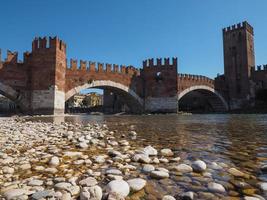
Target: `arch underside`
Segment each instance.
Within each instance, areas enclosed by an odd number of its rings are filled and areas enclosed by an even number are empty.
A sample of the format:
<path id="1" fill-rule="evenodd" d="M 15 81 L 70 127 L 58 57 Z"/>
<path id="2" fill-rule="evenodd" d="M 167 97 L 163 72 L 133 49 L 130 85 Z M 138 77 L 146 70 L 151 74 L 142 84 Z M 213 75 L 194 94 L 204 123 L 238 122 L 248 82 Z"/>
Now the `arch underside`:
<path id="1" fill-rule="evenodd" d="M 228 105 L 224 98 L 216 91 L 212 88 L 208 86 L 200 85 L 198 86 L 193 86 L 189 88 L 185 89 L 185 90 L 178 94 L 178 101 L 182 104 L 191 103 L 191 104 L 195 102 L 193 101 L 197 101 L 202 102 L 207 104 L 211 107 L 213 112 L 224 112 L 228 111 Z"/>
<path id="2" fill-rule="evenodd" d="M 9 86 L 1 82 L 0 83 L 0 94 L 6 97 L 15 102 L 18 101 L 19 93 L 15 90 Z"/>
<path id="3" fill-rule="evenodd" d="M 65 101 L 66 101 L 71 97 L 76 94 L 85 89 L 95 88 L 102 89 L 106 89 L 112 91 L 117 94 L 118 94 L 122 97 L 123 97 L 128 106 L 133 110 L 137 112 L 141 112 L 143 109 L 143 100 L 132 90 L 128 87 L 116 82 L 110 81 L 94 81 L 91 83 L 87 83 L 81 86 L 78 86 L 68 91 L 65 95 Z"/>

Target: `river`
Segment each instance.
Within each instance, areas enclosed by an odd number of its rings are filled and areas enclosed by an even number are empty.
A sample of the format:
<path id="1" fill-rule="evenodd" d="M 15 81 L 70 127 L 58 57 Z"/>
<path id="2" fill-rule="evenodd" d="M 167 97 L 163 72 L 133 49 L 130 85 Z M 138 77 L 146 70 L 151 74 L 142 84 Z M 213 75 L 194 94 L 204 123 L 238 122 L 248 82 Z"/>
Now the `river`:
<path id="1" fill-rule="evenodd" d="M 267 182 L 267 175 L 261 171 L 261 167 L 267 163 L 267 115 L 239 115 L 235 114 L 185 115 L 173 115 L 125 115 L 121 116 L 107 115 L 78 115 L 62 117 L 43 117 L 34 118 L 35 120 L 59 122 L 65 121 L 84 124 L 94 122 L 100 123 L 105 122 L 111 130 L 115 130 L 119 134 L 126 134 L 130 129 L 134 129 L 137 133 L 137 139 L 132 145 L 140 146 L 151 145 L 157 149 L 170 148 L 185 162 L 200 159 L 205 161 L 209 167 L 213 162 L 222 163 L 235 168 L 247 174 L 253 178 L 244 178 L 230 176 L 227 172 L 211 169 L 208 171 L 214 179 L 223 184 L 227 189 L 229 195 L 240 196 L 255 194 L 265 195 L 260 190 L 258 184 L 261 182 Z M 187 180 L 183 178 L 174 178 L 173 180 L 178 187 L 183 189 L 196 191 L 201 189 L 201 180 L 196 179 L 191 175 L 186 175 L 191 179 Z M 190 185 L 184 183 L 190 181 Z"/>

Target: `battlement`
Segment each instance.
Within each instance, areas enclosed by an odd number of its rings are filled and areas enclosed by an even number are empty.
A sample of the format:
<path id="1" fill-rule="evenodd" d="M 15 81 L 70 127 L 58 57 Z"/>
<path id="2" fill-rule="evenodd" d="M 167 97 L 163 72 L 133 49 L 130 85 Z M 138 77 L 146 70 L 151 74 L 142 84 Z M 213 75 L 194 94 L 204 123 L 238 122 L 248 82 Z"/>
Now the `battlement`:
<path id="1" fill-rule="evenodd" d="M 231 33 L 232 32 L 246 29 L 247 30 L 252 34 L 254 34 L 253 27 L 246 21 L 244 21 L 244 22 L 236 24 L 233 25 L 226 28 L 223 28 L 223 34 Z"/>
<path id="2" fill-rule="evenodd" d="M 17 51 L 13 52 L 9 50 L 7 50 L 7 56 L 5 60 L 3 62 L 2 60 L 2 52 L 0 48 L 0 63 L 6 62 L 4 63 L 11 63 L 15 64 L 18 63 L 18 53 Z"/>
<path id="3" fill-rule="evenodd" d="M 140 74 L 140 70 L 132 66 L 129 66 L 113 64 L 97 62 L 88 61 L 80 60 L 79 65 L 78 67 L 78 61 L 74 59 L 70 59 L 70 67 L 69 65 L 67 69 L 73 71 L 81 71 L 105 73 L 113 73 L 128 74 L 132 76 L 133 75 L 138 75 Z"/>
<path id="4" fill-rule="evenodd" d="M 254 65 L 252 68 L 251 67 L 252 71 L 267 71 L 267 64 L 263 65 L 257 65 L 256 69 Z"/>
<path id="5" fill-rule="evenodd" d="M 66 53 L 66 44 L 61 40 L 57 37 L 49 37 L 49 39 L 47 39 L 47 37 L 40 38 L 42 37 L 37 37 L 33 40 L 32 45 L 32 50 L 33 52 L 41 49 L 57 49 L 62 51 Z"/>
<path id="6" fill-rule="evenodd" d="M 161 61 L 163 61 L 162 58 L 156 58 L 156 64 L 155 61 L 153 58 L 149 59 L 143 61 L 143 68 L 148 67 L 159 67 L 163 66 L 172 67 L 177 67 L 177 58 L 175 57 L 173 58 L 172 59 L 172 63 L 170 63 L 170 58 L 164 58 L 164 62 Z"/>
<path id="7" fill-rule="evenodd" d="M 204 81 L 209 83 L 213 83 L 214 81 L 214 80 L 209 78 L 205 76 L 199 75 L 183 74 L 178 74 L 178 78 L 182 80 L 198 81 Z"/>

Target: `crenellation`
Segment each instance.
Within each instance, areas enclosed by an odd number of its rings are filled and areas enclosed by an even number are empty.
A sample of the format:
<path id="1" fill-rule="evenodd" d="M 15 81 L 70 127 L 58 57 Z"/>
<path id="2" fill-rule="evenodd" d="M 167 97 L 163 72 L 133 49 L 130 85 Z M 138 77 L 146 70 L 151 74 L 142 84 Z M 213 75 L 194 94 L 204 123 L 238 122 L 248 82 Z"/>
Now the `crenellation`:
<path id="1" fill-rule="evenodd" d="M 161 66 L 162 64 L 162 58 L 157 58 L 157 66 Z"/>
<path id="2" fill-rule="evenodd" d="M 168 58 L 164 58 L 164 65 L 166 66 L 170 66 L 170 59 Z"/>
<path id="3" fill-rule="evenodd" d="M 5 62 L 10 63 L 15 63 L 13 64 L 18 63 L 18 52 L 14 51 L 16 52 L 12 52 L 9 50 L 7 50 L 7 57 L 5 61 Z"/>
<path id="4" fill-rule="evenodd" d="M 126 74 L 126 66 L 125 65 L 121 65 L 120 69 L 121 67 L 121 70 L 120 70 L 122 74 Z"/>
<path id="5" fill-rule="evenodd" d="M 77 70 L 78 68 L 77 64 L 77 60 L 75 59 L 70 59 L 70 69 L 73 70 Z"/>
<path id="6" fill-rule="evenodd" d="M 120 73 L 119 70 L 119 65 L 115 64 L 113 64 L 113 72 L 116 73 Z"/>
<path id="7" fill-rule="evenodd" d="M 80 60 L 80 69 L 84 71 L 87 70 L 87 61 Z"/>
<path id="8" fill-rule="evenodd" d="M 26 63 L 27 63 L 31 55 L 31 53 L 27 51 L 25 53 L 24 51 L 23 58 L 23 62 Z"/>
<path id="9" fill-rule="evenodd" d="M 104 63 L 97 63 L 98 69 L 97 71 L 100 72 L 104 72 Z"/>
<path id="10" fill-rule="evenodd" d="M 96 70 L 96 62 L 89 61 L 89 71 L 91 72 L 95 72 Z"/>
<path id="11" fill-rule="evenodd" d="M 154 67 L 154 59 L 152 58 L 150 59 L 148 59 L 148 67 Z"/>
<path id="12" fill-rule="evenodd" d="M 247 21 L 244 21 L 244 22 L 236 24 L 233 25 L 226 28 L 223 28 L 223 33 L 228 33 L 239 30 L 244 29 L 248 30 L 249 32 L 253 34 L 254 33 L 253 28 Z"/>
<path id="13" fill-rule="evenodd" d="M 106 72 L 108 73 L 112 72 L 112 64 L 110 64 L 106 63 Z"/>
<path id="14" fill-rule="evenodd" d="M 39 48 L 45 49 L 46 47 L 47 49 L 47 38 L 45 37 L 41 38 L 40 36 L 39 41 Z"/>

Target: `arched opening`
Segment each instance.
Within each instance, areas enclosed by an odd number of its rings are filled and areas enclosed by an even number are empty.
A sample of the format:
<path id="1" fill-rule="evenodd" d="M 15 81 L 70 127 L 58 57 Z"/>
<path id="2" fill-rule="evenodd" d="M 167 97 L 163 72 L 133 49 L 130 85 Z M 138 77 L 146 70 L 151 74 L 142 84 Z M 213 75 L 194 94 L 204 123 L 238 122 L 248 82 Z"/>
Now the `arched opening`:
<path id="1" fill-rule="evenodd" d="M 193 86 L 178 94 L 178 99 L 179 111 L 189 112 L 194 113 L 212 113 L 216 112 L 218 113 L 225 112 L 229 109 L 227 103 L 221 95 L 216 91 L 214 89 L 207 86 Z"/>
<path id="2" fill-rule="evenodd" d="M 102 109 L 93 110 L 92 108 L 84 109 L 83 110 L 87 112 L 102 111 L 100 112 L 109 113 L 117 113 L 121 112 L 134 113 L 141 113 L 143 110 L 143 100 L 132 90 L 126 86 L 122 85 L 122 84 L 111 81 L 94 81 L 91 83 L 87 83 L 81 86 L 76 87 L 71 90 L 68 91 L 65 96 L 66 104 L 66 112 L 69 112 L 70 102 L 74 100 L 73 99 L 74 95 L 79 94 L 86 89 L 86 90 L 91 89 L 100 89 L 103 91 L 102 94 Z M 86 102 L 82 102 L 82 104 L 84 103 Z M 84 98 L 84 94 L 83 97 L 81 98 Z M 91 98 L 86 98 L 89 99 Z"/>

